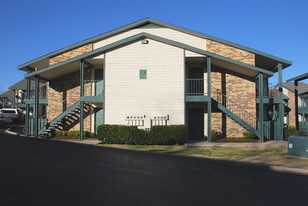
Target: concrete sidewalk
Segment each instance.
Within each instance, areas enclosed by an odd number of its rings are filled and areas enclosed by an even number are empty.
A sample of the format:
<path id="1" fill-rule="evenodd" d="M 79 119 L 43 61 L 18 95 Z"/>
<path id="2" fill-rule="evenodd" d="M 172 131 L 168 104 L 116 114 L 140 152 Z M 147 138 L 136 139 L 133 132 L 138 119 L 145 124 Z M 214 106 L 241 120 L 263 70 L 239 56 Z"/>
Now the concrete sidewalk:
<path id="1" fill-rule="evenodd" d="M 233 142 L 211 142 L 203 141 L 190 143 L 186 143 L 185 146 L 201 146 L 211 147 L 215 146 L 230 147 L 238 147 L 257 148 L 287 148 L 288 143 L 286 142 L 288 141 L 277 140 L 273 140 L 271 141 L 260 143 L 253 143 L 237 142 L 239 143 Z"/>

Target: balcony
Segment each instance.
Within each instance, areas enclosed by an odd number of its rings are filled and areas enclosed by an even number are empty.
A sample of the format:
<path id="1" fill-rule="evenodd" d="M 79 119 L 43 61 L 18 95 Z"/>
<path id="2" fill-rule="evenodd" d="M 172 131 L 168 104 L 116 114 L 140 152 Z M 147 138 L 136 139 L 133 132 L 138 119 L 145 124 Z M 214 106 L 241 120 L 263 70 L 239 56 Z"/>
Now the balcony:
<path id="1" fill-rule="evenodd" d="M 210 98 L 208 95 L 207 85 L 207 81 L 204 79 L 186 79 L 186 102 L 205 102 L 210 100 Z"/>
<path id="2" fill-rule="evenodd" d="M 104 100 L 104 81 L 102 80 L 84 80 L 84 96 L 80 99 L 81 101 L 90 102 L 103 102 Z"/>

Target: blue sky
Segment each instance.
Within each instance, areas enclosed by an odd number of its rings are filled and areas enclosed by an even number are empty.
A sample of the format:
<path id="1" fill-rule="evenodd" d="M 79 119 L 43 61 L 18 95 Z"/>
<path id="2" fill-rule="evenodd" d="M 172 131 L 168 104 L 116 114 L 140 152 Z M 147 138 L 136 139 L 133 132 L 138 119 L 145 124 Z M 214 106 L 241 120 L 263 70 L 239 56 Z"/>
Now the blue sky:
<path id="1" fill-rule="evenodd" d="M 157 0 L 153 1 L 125 0 L 6 0 L 0 0 L 0 81 L 0 91 L 5 91 L 10 86 L 23 78 L 24 72 L 17 70 L 17 66 L 43 55 L 83 40 L 147 17 L 163 21 L 213 36 L 252 48 L 292 61 L 294 65 L 284 70 L 283 80 L 297 76 L 308 71 L 308 0 L 260 0 L 256 1 L 244 0 L 191 0 L 187 1 L 177 0 Z M 270 81 L 274 83 L 278 80 L 276 74 Z"/>

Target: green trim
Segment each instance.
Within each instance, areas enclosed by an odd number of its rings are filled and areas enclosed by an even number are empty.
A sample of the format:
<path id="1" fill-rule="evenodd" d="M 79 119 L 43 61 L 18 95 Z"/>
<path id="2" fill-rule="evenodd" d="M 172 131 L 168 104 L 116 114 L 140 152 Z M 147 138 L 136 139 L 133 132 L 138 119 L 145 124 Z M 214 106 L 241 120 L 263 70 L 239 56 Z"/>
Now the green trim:
<path id="1" fill-rule="evenodd" d="M 217 107 L 217 108 L 227 115 L 228 116 L 239 124 L 243 127 L 249 131 L 253 133 L 257 136 L 259 135 L 259 132 L 252 127 L 240 118 L 225 107 L 221 104 L 217 102 L 216 101 Z"/>
<path id="2" fill-rule="evenodd" d="M 208 96 L 186 96 L 185 99 L 186 102 L 207 102 L 211 101 L 211 98 Z"/>
<path id="3" fill-rule="evenodd" d="M 80 96 L 80 101 L 87 102 L 104 102 L 104 97 L 102 96 L 82 96 L 81 98 Z"/>
<path id="4" fill-rule="evenodd" d="M 30 135 L 29 123 L 30 117 L 29 113 L 30 111 L 30 105 L 26 103 L 26 111 L 25 124 L 26 135 Z M 30 99 L 30 88 L 31 80 L 29 79 L 26 80 L 27 84 L 26 97 L 26 101 L 27 103 L 27 99 Z M 30 70 L 28 70 L 27 73 L 30 73 Z"/>
<path id="5" fill-rule="evenodd" d="M 39 99 L 39 104 L 44 104 L 44 105 L 48 104 L 48 99 Z M 35 104 L 35 100 L 33 99 L 26 99 L 26 104 Z"/>
<path id="6" fill-rule="evenodd" d="M 183 89 L 184 93 L 184 99 L 183 97 L 184 101 L 184 124 L 187 125 L 188 125 L 187 115 L 187 111 L 186 96 L 187 89 L 186 85 L 187 87 L 186 76 L 187 71 L 186 60 L 186 52 L 187 51 L 183 50 L 183 63 L 184 69 L 183 74 L 184 80 L 183 78 L 184 84 L 184 89 L 183 87 L 184 91 Z"/>
<path id="7" fill-rule="evenodd" d="M 262 100 L 263 104 L 273 104 L 284 103 L 284 100 L 279 98 L 269 98 L 263 97 Z M 260 99 L 258 96 L 256 99 L 256 103 L 260 103 Z"/>
<path id="8" fill-rule="evenodd" d="M 83 133 L 84 129 L 84 102 L 80 101 L 80 112 L 79 117 L 80 131 L 79 136 L 80 140 L 83 140 L 84 138 L 84 131 Z"/>
<path id="9" fill-rule="evenodd" d="M 286 82 L 296 81 L 300 81 L 306 79 L 308 79 L 308 73 L 307 73 L 300 75 L 296 77 L 286 80 Z"/>
<path id="10" fill-rule="evenodd" d="M 126 44 L 130 42 L 135 41 L 142 38 L 147 38 L 161 42 L 167 44 L 184 49 L 207 56 L 210 56 L 214 58 L 234 64 L 243 67 L 267 74 L 272 76 L 274 73 L 257 67 L 236 61 L 216 54 L 199 49 L 185 44 L 170 40 L 160 37 L 146 33 L 140 33 L 113 43 L 110 44 L 106 46 L 76 57 L 60 63 L 40 70 L 29 74 L 26 74 L 25 77 L 26 78 L 54 69 L 72 62 L 87 58 L 89 58 L 99 54 Z"/>
<path id="11" fill-rule="evenodd" d="M 207 109 L 208 119 L 207 126 L 208 124 L 207 131 L 207 141 L 210 142 L 212 141 L 212 117 L 211 119 L 212 113 L 212 99 L 211 97 L 212 93 L 211 76 L 211 57 L 207 57 L 206 67 L 207 69 L 207 81 L 208 85 L 207 86 L 208 92 L 208 96 L 210 99 L 209 103 L 208 101 L 207 104 Z"/>
<path id="12" fill-rule="evenodd" d="M 84 102 L 82 101 L 80 101 L 80 112 L 79 117 L 80 131 L 79 135 L 81 141 L 82 140 L 84 139 L 84 107 Z M 84 95 L 84 75 L 85 63 L 84 59 L 81 59 L 80 62 L 80 100 Z"/>
<path id="13" fill-rule="evenodd" d="M 299 113 L 308 113 L 308 107 L 299 107 L 298 110 Z"/>
<path id="14" fill-rule="evenodd" d="M 37 137 L 39 136 L 39 113 L 38 115 L 39 111 L 39 107 L 38 109 L 39 105 L 39 80 L 38 76 L 35 76 L 35 91 L 34 108 L 34 136 Z"/>
<path id="15" fill-rule="evenodd" d="M 131 29 L 142 26 L 142 25 L 151 23 L 179 31 L 192 35 L 203 38 L 208 39 L 234 47 L 254 53 L 277 61 L 286 64 L 288 66 L 292 65 L 292 62 L 272 55 L 263 52 L 247 47 L 237 44 L 224 40 L 187 29 L 167 23 L 149 18 L 146 18 L 141 20 L 127 25 L 111 31 L 102 34 L 85 40 L 69 46 L 40 57 L 21 65 L 17 67 L 19 69 L 23 69 L 29 65 L 41 60 L 66 52 L 66 51 L 74 49 L 85 45 L 91 43 L 101 40 L 128 30 Z"/>
<path id="16" fill-rule="evenodd" d="M 283 103 L 279 103 L 278 125 L 277 132 L 278 133 L 276 137 L 277 140 L 283 140 L 283 134 L 284 116 L 284 107 Z M 280 64 L 277 65 L 278 69 L 278 77 L 279 83 L 278 81 L 279 87 L 279 96 L 282 100 L 283 97 L 283 93 L 282 74 L 282 65 Z M 298 119 L 298 115 L 294 115 L 297 117 Z M 297 113 L 297 110 L 294 112 Z"/>
<path id="17" fill-rule="evenodd" d="M 258 103 L 259 111 L 258 119 L 259 121 L 258 128 L 258 132 L 259 140 L 263 142 L 264 142 L 264 107 L 263 98 L 264 94 L 263 93 L 264 90 L 263 85 L 264 87 L 263 80 L 263 74 L 261 73 L 259 73 L 258 78 L 258 87 L 259 105 Z"/>
<path id="18" fill-rule="evenodd" d="M 11 104 L 11 108 L 25 108 L 26 106 L 26 104 Z"/>

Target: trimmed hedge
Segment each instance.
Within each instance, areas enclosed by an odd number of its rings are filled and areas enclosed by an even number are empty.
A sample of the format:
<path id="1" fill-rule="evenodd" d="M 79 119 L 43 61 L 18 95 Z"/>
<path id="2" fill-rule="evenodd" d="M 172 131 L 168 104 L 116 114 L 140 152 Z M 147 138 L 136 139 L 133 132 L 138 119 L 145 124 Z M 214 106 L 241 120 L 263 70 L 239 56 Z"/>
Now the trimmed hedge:
<path id="1" fill-rule="evenodd" d="M 148 131 L 143 130 L 137 128 L 137 126 L 110 125 L 104 124 L 97 127 L 97 134 L 98 138 L 102 143 L 109 144 L 123 144 L 146 145 L 164 145 L 183 144 L 187 141 L 188 135 L 188 130 L 187 126 L 183 125 L 158 126 L 154 126 Z"/>
<path id="2" fill-rule="evenodd" d="M 80 131 L 78 130 L 64 131 L 60 131 L 56 130 L 55 132 L 55 136 L 59 136 L 71 138 L 79 138 Z M 90 135 L 91 134 L 87 131 L 84 131 L 84 135 L 85 137 L 89 137 Z"/>
<path id="3" fill-rule="evenodd" d="M 300 131 L 297 131 L 295 126 L 289 126 L 286 128 L 284 128 L 284 140 L 287 141 L 288 141 L 288 137 L 291 136 L 307 136 L 304 132 Z"/>

